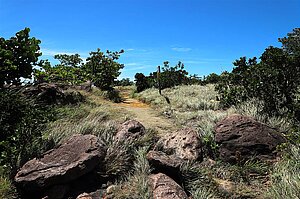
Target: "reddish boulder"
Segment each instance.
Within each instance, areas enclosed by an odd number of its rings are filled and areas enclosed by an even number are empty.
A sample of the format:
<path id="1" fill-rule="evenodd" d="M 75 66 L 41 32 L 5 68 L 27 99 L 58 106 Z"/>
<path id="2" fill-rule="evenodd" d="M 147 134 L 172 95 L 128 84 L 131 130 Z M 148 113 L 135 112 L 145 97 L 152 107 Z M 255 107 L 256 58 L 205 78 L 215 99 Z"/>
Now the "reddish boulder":
<path id="1" fill-rule="evenodd" d="M 179 158 L 186 160 L 201 160 L 203 156 L 202 151 L 202 144 L 199 136 L 197 132 L 194 130 L 190 128 L 185 128 L 180 130 L 166 135 L 159 140 L 155 147 L 155 150 L 162 151 L 166 153 L 168 155 L 174 155 Z"/>
<path id="2" fill-rule="evenodd" d="M 247 160 L 253 157 L 256 157 L 261 160 L 266 159 L 274 158 L 276 154 L 275 155 L 275 150 L 278 145 L 283 143 L 287 140 L 278 132 L 274 129 L 249 117 L 244 116 L 235 114 L 228 117 L 217 123 L 215 127 L 215 137 L 216 143 L 220 146 L 219 150 L 220 154 L 220 158 L 224 161 L 234 163 L 238 161 L 242 161 Z"/>
<path id="3" fill-rule="evenodd" d="M 183 188 L 179 186 L 176 182 L 166 175 L 161 173 L 157 173 L 159 174 L 153 174 L 149 176 L 149 180 L 150 184 L 153 194 L 153 198 L 158 199 L 188 199 L 188 197 Z"/>
<path id="4" fill-rule="evenodd" d="M 147 155 L 147 160 L 148 160 L 151 167 L 154 168 L 153 172 L 157 173 L 161 172 L 169 176 L 174 180 L 179 183 L 181 182 L 181 178 L 180 167 L 183 162 L 183 160 L 173 155 L 167 155 L 163 152 L 159 151 L 149 151 Z"/>
<path id="5" fill-rule="evenodd" d="M 117 133 L 115 136 L 115 140 L 122 141 L 124 141 L 130 139 L 136 139 L 145 134 L 146 131 L 144 126 L 139 122 L 135 120 L 131 120 L 124 122 L 119 128 Z"/>
<path id="6" fill-rule="evenodd" d="M 45 153 L 42 157 L 33 159 L 26 163 L 15 176 L 15 181 L 22 190 L 31 193 L 52 186 L 68 183 L 92 171 L 104 158 L 106 154 L 106 150 L 97 137 L 93 135 L 74 135 L 69 139 L 64 141 L 60 146 Z"/>

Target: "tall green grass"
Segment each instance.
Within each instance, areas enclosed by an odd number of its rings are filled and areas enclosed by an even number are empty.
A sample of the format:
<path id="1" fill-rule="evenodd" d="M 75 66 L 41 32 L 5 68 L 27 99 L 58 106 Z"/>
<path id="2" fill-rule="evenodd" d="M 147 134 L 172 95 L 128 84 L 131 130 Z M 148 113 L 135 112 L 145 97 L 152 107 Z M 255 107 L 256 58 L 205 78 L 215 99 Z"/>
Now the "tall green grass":
<path id="1" fill-rule="evenodd" d="M 172 88 L 162 90 L 164 96 L 168 97 L 171 103 L 169 105 L 164 97 L 159 95 L 158 90 L 153 88 L 142 92 L 135 96 L 145 102 L 150 104 L 163 114 L 173 118 L 179 125 L 192 127 L 198 130 L 200 136 L 204 144 L 204 152 L 206 156 L 214 158 L 218 147 L 215 142 L 214 128 L 217 122 L 229 115 L 234 114 L 239 114 L 252 117 L 258 121 L 265 123 L 281 132 L 286 133 L 291 131 L 294 127 L 288 119 L 277 117 L 271 117 L 263 113 L 263 103 L 254 99 L 227 109 L 221 109 L 218 99 L 218 95 L 214 89 L 214 85 L 201 86 L 199 85 L 193 85 L 189 86 L 179 86 Z M 230 193 L 228 197 L 236 198 L 243 197 L 260 197 L 266 188 L 263 184 L 264 180 L 269 178 L 270 172 L 272 175 L 272 185 L 268 192 L 270 198 L 299 198 L 299 187 L 299 171 L 299 147 L 297 154 L 294 148 L 291 156 L 276 165 L 273 171 L 270 170 L 270 165 L 252 160 L 250 160 L 241 165 L 228 165 L 221 162 L 211 169 L 211 175 L 216 178 L 233 182 L 237 185 L 234 193 Z M 195 198 L 215 198 L 220 197 L 220 193 L 214 189 L 210 189 L 209 187 L 203 188 L 203 184 L 208 184 L 196 179 L 186 181 L 186 187 Z M 198 170 L 203 173 L 194 175 L 203 177 L 199 179 L 208 179 L 205 173 L 205 168 Z M 193 170 L 193 166 L 186 166 L 187 170 Z"/>
<path id="2" fill-rule="evenodd" d="M 111 199 L 112 198 L 121 199 L 147 199 L 152 198 L 151 196 L 151 192 L 148 180 L 148 177 L 151 172 L 151 169 L 147 160 L 146 157 L 147 151 L 148 153 L 149 146 L 145 146 L 140 148 L 135 151 L 135 158 L 136 158 L 133 165 L 133 172 L 128 174 L 128 175 L 116 185 L 110 194 Z"/>
<path id="3" fill-rule="evenodd" d="M 275 164 L 272 174 L 271 179 L 272 184 L 268 191 L 266 195 L 267 198 L 274 199 L 300 198 L 300 147 L 298 146 L 291 145 L 288 151 L 282 160 Z"/>

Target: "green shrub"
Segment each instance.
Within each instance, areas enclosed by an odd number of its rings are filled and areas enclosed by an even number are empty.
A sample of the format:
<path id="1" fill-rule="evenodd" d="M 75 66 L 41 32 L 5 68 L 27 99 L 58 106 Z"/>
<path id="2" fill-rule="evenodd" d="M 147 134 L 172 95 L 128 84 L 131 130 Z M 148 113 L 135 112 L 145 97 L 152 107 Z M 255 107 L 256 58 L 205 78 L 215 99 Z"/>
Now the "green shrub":
<path id="1" fill-rule="evenodd" d="M 263 102 L 263 112 L 271 116 L 282 116 L 291 118 L 300 121 L 300 116 L 299 101 L 297 98 L 299 85 L 300 85 L 300 52 L 299 48 L 290 48 L 293 42 L 282 42 L 284 40 L 292 40 L 298 42 L 300 41 L 299 31 L 300 29 L 294 29 L 294 32 L 288 34 L 288 38 L 280 39 L 283 44 L 282 48 L 271 47 L 267 48 L 260 58 L 261 61 L 258 64 L 255 57 L 247 61 L 246 57 L 243 57 L 233 63 L 235 67 L 231 73 L 226 72 L 221 75 L 221 79 L 216 88 L 220 95 L 221 101 L 223 106 L 228 107 L 253 98 L 256 98 Z"/>
<path id="2" fill-rule="evenodd" d="M 47 122 L 54 119 L 55 114 L 50 108 L 36 104 L 33 99 L 27 99 L 19 94 L 16 91 L 5 89 L 0 90 L 0 107 L 1 111 L 0 116 L 0 129 L 1 135 L 0 148 L 1 156 L 0 165 L 4 168 L 13 173 L 15 172 L 17 168 L 30 158 L 39 154 L 43 148 L 45 143 L 42 137 L 42 132 Z"/>
<path id="3" fill-rule="evenodd" d="M 136 89 L 138 93 L 143 91 L 151 87 L 146 76 L 142 73 L 136 73 L 135 76 L 136 85 Z"/>

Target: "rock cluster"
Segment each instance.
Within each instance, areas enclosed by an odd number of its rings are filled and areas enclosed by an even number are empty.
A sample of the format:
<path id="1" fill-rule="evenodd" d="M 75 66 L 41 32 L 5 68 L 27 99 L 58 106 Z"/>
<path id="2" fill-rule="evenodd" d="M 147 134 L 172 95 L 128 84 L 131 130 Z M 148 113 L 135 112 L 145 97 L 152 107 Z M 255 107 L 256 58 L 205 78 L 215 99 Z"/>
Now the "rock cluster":
<path id="1" fill-rule="evenodd" d="M 88 189 L 93 183 L 99 181 L 98 188 L 101 184 L 106 182 L 96 177 L 94 172 L 103 162 L 106 155 L 107 149 L 97 137 L 92 135 L 74 135 L 63 142 L 56 148 L 47 152 L 41 157 L 28 161 L 20 170 L 15 177 L 15 181 L 18 186 L 24 193 L 25 198 L 37 198 L 46 197 L 49 199 L 54 199 L 64 198 L 71 195 L 73 198 L 84 199 L 100 199 L 104 195 L 105 191 L 99 189 L 95 190 Z M 180 130 L 167 134 L 159 139 L 153 149 L 148 152 L 147 159 L 153 169 L 153 173 L 149 177 L 149 182 L 152 192 L 153 198 L 160 199 L 176 198 L 181 199 L 189 198 L 187 194 L 180 185 L 182 178 L 180 168 L 183 163 L 189 161 L 197 161 L 199 162 L 203 160 L 203 144 L 199 135 L 196 131 L 190 128 L 185 128 Z M 285 142 L 284 137 L 274 129 L 251 118 L 239 115 L 232 115 L 219 122 L 215 127 L 215 139 L 219 147 L 220 157 L 223 161 L 234 163 L 252 158 L 254 156 L 261 159 L 272 158 L 276 156 L 275 150 L 277 145 Z M 124 141 L 137 139 L 146 133 L 145 127 L 136 120 L 131 120 L 121 124 L 113 140 L 121 143 Z M 203 165 L 215 165 L 215 160 L 203 161 Z M 227 189 L 227 182 L 218 184 L 224 184 L 223 189 Z"/>

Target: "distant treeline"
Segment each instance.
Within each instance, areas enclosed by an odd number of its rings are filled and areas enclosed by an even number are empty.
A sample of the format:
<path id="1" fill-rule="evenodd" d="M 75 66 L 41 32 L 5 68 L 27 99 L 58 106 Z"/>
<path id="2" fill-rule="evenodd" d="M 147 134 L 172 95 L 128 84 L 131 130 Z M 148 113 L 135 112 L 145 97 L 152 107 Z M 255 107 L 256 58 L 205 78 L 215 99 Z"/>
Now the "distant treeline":
<path id="1" fill-rule="evenodd" d="M 203 85 L 211 83 L 217 83 L 219 80 L 220 76 L 214 73 L 202 78 L 196 75 L 197 74 L 191 75 L 186 71 L 184 67 L 184 63 L 183 63 L 179 61 L 178 64 L 173 67 L 170 66 L 168 61 L 165 61 L 159 75 L 157 71 L 155 71 L 146 76 L 142 73 L 136 73 L 135 78 L 136 85 L 137 89 L 137 92 L 140 92 L 146 89 L 154 87 L 154 88 L 158 88 L 159 85 L 161 89 L 170 88 L 175 86 L 182 85 L 199 84 Z"/>

